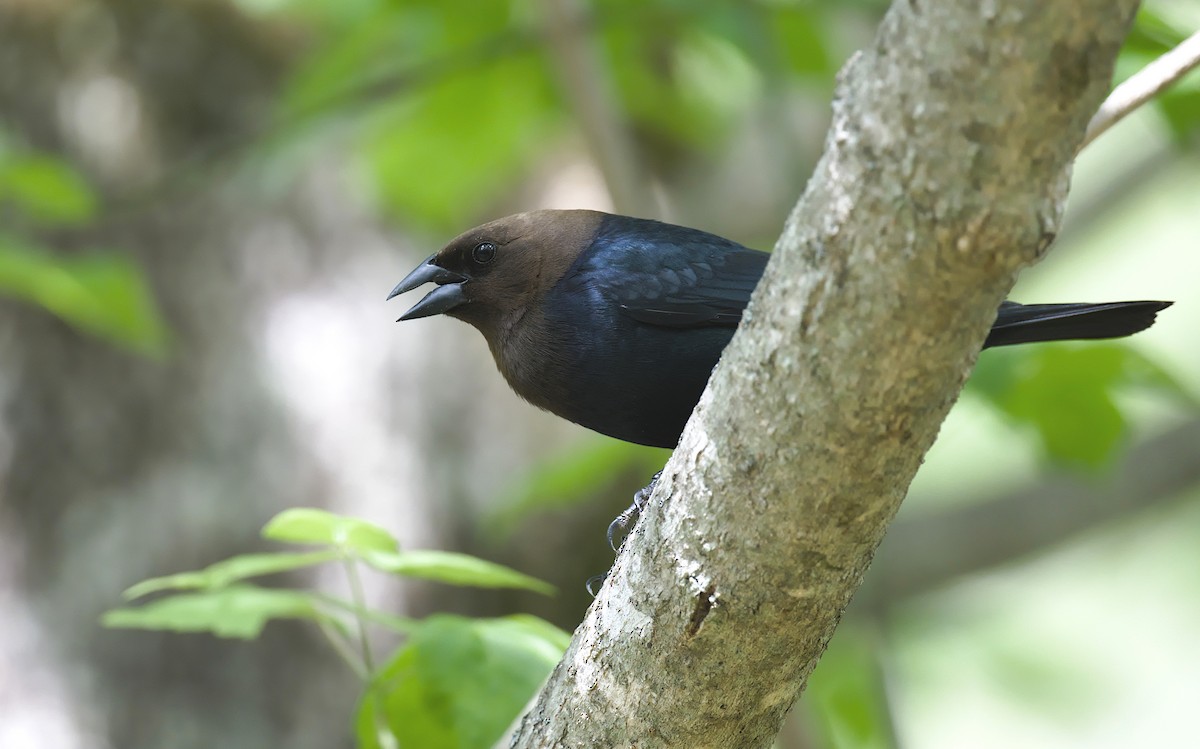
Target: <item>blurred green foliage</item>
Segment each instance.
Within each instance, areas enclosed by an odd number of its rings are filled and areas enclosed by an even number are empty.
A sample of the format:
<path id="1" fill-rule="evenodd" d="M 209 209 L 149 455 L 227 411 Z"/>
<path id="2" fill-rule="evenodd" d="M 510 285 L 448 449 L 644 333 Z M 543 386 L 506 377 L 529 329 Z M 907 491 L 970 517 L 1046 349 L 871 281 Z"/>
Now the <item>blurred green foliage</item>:
<path id="1" fill-rule="evenodd" d="M 508 194 L 519 177 L 576 136 L 560 67 L 543 42 L 540 8 L 531 0 L 481 0 L 452 4 L 421 0 L 237 0 L 248 14 L 301 27 L 306 44 L 276 104 L 275 136 L 336 140 L 350 153 L 357 177 L 370 189 L 382 216 L 449 234 Z M 200 570 L 146 581 L 128 590 L 129 598 L 169 593 L 148 603 L 107 613 L 109 626 L 208 632 L 227 637 L 255 638 L 272 619 L 298 619 L 315 623 L 365 678 L 357 731 L 362 746 L 389 746 L 389 735 L 406 746 L 467 747 L 491 745 L 566 647 L 564 634 L 528 617 L 474 621 L 440 615 L 417 623 L 317 592 L 258 587 L 252 578 L 334 562 L 452 584 L 548 590 L 543 582 L 481 560 L 438 552 L 401 552 L 387 531 L 357 520 L 304 509 L 278 517 L 264 532 L 271 540 L 317 545 L 316 551 L 240 555 Z M 801 84 L 827 95 L 849 48 L 844 26 L 873 23 L 887 4 L 879 0 L 854 2 L 766 0 L 593 0 L 583 21 L 595 35 L 604 73 L 641 155 L 658 176 L 723 149 L 740 119 L 787 87 Z M 102 216 L 103 200 L 67 158 L 15 146 L 0 139 L 0 212 L 7 226 L 0 238 L 0 292 L 44 308 L 77 328 L 142 353 L 163 353 L 169 335 L 138 266 L 117 252 L 55 252 L 54 231 L 84 228 Z M 1125 346 L 1110 344 L 988 352 L 967 389 L 1031 433 L 1049 462 L 1094 470 L 1111 462 L 1131 421 L 1120 392 L 1131 386 L 1192 400 L 1160 366 Z M 842 630 L 808 688 L 827 746 L 890 747 L 886 697 L 870 640 Z M 615 475 L 657 471 L 668 453 L 597 439 L 519 479 L 491 524 L 503 535 L 529 514 L 578 501 Z M 1192 32 L 1170 0 L 1147 3 L 1119 61 L 1118 78 L 1124 78 Z M 1200 82 L 1194 74 L 1154 104 L 1181 144 L 1194 139 L 1200 119 Z M 377 671 L 355 657 L 362 623 L 380 625 L 408 639 Z"/>
<path id="2" fill-rule="evenodd" d="M 221 638 L 256 639 L 269 621 L 287 619 L 318 619 L 323 615 L 315 605 L 310 595 L 295 591 L 266 589 L 247 585 L 228 585 L 198 593 L 172 595 L 136 609 L 119 609 L 108 612 L 102 621 L 107 627 L 169 630 L 176 632 L 208 632 Z M 346 634 L 344 625 L 337 621 L 339 630 Z"/>
<path id="3" fill-rule="evenodd" d="M 77 225 L 92 219 L 97 211 L 97 198 L 84 178 L 64 160 L 43 153 L 18 153 L 0 148 L 0 205 L 4 204 L 31 223 L 54 227 Z"/>
<path id="4" fill-rule="evenodd" d="M 165 352 L 168 334 L 139 266 L 127 257 L 117 252 L 91 251 L 78 255 L 62 256 L 48 249 L 30 244 L 21 237 L 0 235 L 0 293 L 35 304 L 81 330 L 143 354 L 160 355 Z"/>
<path id="5" fill-rule="evenodd" d="M 570 636 L 536 617 L 516 616 L 497 619 L 470 619 L 447 615 L 431 616 L 416 627 L 402 647 L 382 667 L 363 697 L 357 719 L 359 747 L 385 749 L 387 738 L 394 737 L 399 746 L 435 749 L 464 749 L 493 747 L 560 659 Z"/>
<path id="6" fill-rule="evenodd" d="M 869 627 L 847 623 L 839 628 L 810 678 L 804 706 L 821 740 L 820 745 L 832 749 L 890 749 L 897 746 L 888 699 L 883 667 L 878 663 L 881 650 L 877 638 Z"/>
<path id="7" fill-rule="evenodd" d="M 359 171 L 385 213 L 444 232 L 462 229 L 461 223 L 504 194 L 516 178 L 554 142 L 569 143 L 572 114 L 562 94 L 562 63 L 547 53 L 541 31 L 542 11 L 528 0 L 462 3 L 451 13 L 440 3 L 367 0 L 351 3 L 244 0 L 248 8 L 306 24 L 314 37 L 312 48 L 290 80 L 280 104 L 279 121 L 307 136 L 346 139 Z M 634 135 L 652 151 L 678 162 L 681 154 L 717 150 L 738 119 L 764 98 L 770 83 L 800 78 L 830 89 L 835 66 L 850 50 L 829 48 L 832 15 L 845 12 L 876 13 L 870 4 L 838 9 L 828 3 L 753 3 L 596 0 L 581 22 L 594 31 L 619 108 Z"/>
<path id="8" fill-rule="evenodd" d="M 120 252 L 91 249 L 67 256 L 48 249 L 36 237 L 40 232 L 80 227 L 97 218 L 98 198 L 84 177 L 64 158 L 15 146 L 8 137 L 0 137 L 0 215 L 8 226 L 0 236 L 0 293 L 37 305 L 79 329 L 145 355 L 164 354 L 169 335 L 139 267 Z"/>
<path id="9" fill-rule="evenodd" d="M 1028 427 L 1039 443 L 1046 458 L 1060 465 L 1097 469 L 1109 466 L 1129 428 L 1130 418 L 1119 397 L 1123 390 L 1134 386 L 1177 401 L 1195 410 L 1198 406 L 1192 394 L 1158 364 L 1129 346 L 1113 343 L 1088 343 L 1080 344 L 1047 344 L 996 350 L 981 357 L 968 386 L 968 393 L 982 397 L 1015 423 Z"/>
<path id="10" fill-rule="evenodd" d="M 150 579 L 130 587 L 124 595 L 129 601 L 157 593 L 168 593 L 143 605 L 108 611 L 102 621 L 108 627 L 209 633 L 222 637 L 249 639 L 258 638 L 268 621 L 293 619 L 313 622 L 362 680 L 364 690 L 355 724 L 361 747 L 421 746 L 430 749 L 481 749 L 492 745 L 524 706 L 564 652 L 570 636 L 550 624 L 530 615 L 475 620 L 442 614 L 414 621 L 366 606 L 357 569 L 363 565 L 401 576 L 466 586 L 519 588 L 550 594 L 552 586 L 505 567 L 462 554 L 432 551 L 401 551 L 393 535 L 375 524 L 313 508 L 295 508 L 276 515 L 263 529 L 264 539 L 316 546 L 312 551 L 244 554 L 226 559 L 200 570 Z M 245 580 L 333 562 L 345 566 L 351 591 L 350 600 L 311 590 L 260 587 Z M 377 625 L 406 637 L 403 644 L 378 668 L 374 665 L 367 625 Z"/>
<path id="11" fill-rule="evenodd" d="M 279 99 L 279 126 L 322 137 L 348 138 L 360 176 L 372 189 L 382 212 L 448 232 L 461 229 L 461 222 L 504 194 L 547 144 L 568 139 L 571 114 L 561 95 L 560 65 L 546 53 L 539 29 L 540 11 L 530 0 L 476 1 L 449 8 L 432 1 L 240 0 L 246 12 L 305 25 L 311 41 Z M 838 42 L 837 23 L 854 14 L 867 24 L 885 7 L 881 2 L 774 2 L 594 0 L 582 22 L 595 30 L 620 107 L 634 132 L 661 152 L 719 149 L 739 116 L 773 93 L 778 82 L 805 79 L 831 90 L 833 73 L 850 50 Z M 1 278 L 2 291 L 42 306 L 79 328 L 142 352 L 162 352 L 167 332 L 136 269 L 115 253 L 94 253 L 82 269 L 51 259 L 31 264 L 29 249 L 52 259 L 37 234 L 8 236 L 0 253 L 15 255 L 14 246 L 27 250 L 11 263 L 24 267 Z M 15 147 L 0 138 L 0 203 L 16 225 L 42 229 L 84 225 L 96 217 L 100 203 L 87 181 L 65 158 Z M 1171 3 L 1151 2 L 1143 9 L 1119 62 L 1118 79 L 1129 74 L 1188 35 L 1185 18 Z M 1178 138 L 1189 138 L 1200 121 L 1200 78 L 1193 75 L 1162 96 L 1156 104 Z M 47 279 L 75 277 L 70 287 Z"/>

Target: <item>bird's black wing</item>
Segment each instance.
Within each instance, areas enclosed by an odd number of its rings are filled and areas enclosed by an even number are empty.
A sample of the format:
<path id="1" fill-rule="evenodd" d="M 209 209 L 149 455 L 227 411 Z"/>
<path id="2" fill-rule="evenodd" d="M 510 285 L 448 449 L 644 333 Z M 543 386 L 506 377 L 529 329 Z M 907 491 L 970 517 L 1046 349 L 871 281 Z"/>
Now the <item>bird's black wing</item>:
<path id="1" fill-rule="evenodd" d="M 619 306 L 620 312 L 640 322 L 661 327 L 682 328 L 719 326 L 736 327 L 770 256 L 705 232 L 646 220 L 612 217 L 600 229 L 571 276 L 575 284 L 588 286 L 611 303 Z"/>

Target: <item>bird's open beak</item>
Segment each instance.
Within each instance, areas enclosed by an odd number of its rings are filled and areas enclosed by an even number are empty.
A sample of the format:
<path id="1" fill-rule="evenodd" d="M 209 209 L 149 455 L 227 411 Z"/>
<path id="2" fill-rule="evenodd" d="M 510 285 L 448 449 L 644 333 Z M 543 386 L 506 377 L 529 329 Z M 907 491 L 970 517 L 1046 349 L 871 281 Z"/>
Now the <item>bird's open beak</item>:
<path id="1" fill-rule="evenodd" d="M 435 255 L 431 255 L 396 285 L 388 296 L 388 300 L 429 282 L 435 282 L 439 286 L 430 292 L 400 317 L 397 321 L 409 320 L 443 313 L 466 302 L 467 298 L 463 289 L 463 283 L 469 279 L 464 276 L 434 264 Z"/>

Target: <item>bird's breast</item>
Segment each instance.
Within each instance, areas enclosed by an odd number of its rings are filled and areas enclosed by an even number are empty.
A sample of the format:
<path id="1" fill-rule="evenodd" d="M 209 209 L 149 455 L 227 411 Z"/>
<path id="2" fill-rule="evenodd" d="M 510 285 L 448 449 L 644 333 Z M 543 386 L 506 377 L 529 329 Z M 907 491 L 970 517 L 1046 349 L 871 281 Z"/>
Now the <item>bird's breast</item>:
<path id="1" fill-rule="evenodd" d="M 525 313 L 494 339 L 489 339 L 490 347 L 498 369 L 515 392 L 521 397 L 536 406 L 564 416 L 563 407 L 568 401 L 571 353 L 575 348 L 570 329 L 550 324 L 543 312 L 535 309 Z"/>
<path id="2" fill-rule="evenodd" d="M 727 329 L 680 330 L 646 325 L 620 313 L 617 307 L 595 304 L 595 300 L 576 295 L 527 314 L 492 348 L 498 367 L 517 394 L 540 407 L 590 429 L 625 441 L 672 448 L 733 330 Z"/>

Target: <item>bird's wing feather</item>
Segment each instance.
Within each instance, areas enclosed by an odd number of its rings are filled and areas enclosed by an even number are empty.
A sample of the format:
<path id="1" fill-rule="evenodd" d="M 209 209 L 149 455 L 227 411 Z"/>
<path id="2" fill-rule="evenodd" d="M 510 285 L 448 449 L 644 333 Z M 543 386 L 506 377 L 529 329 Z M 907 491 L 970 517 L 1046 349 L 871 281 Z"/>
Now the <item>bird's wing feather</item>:
<path id="1" fill-rule="evenodd" d="M 753 290 L 763 272 L 769 255 L 698 230 L 660 229 L 666 225 L 640 220 L 632 226 L 623 224 L 606 233 L 604 226 L 571 275 L 574 284 L 589 286 L 619 308 L 622 313 L 640 322 L 663 327 L 680 328 L 720 326 L 733 327 L 738 325 Z"/>

